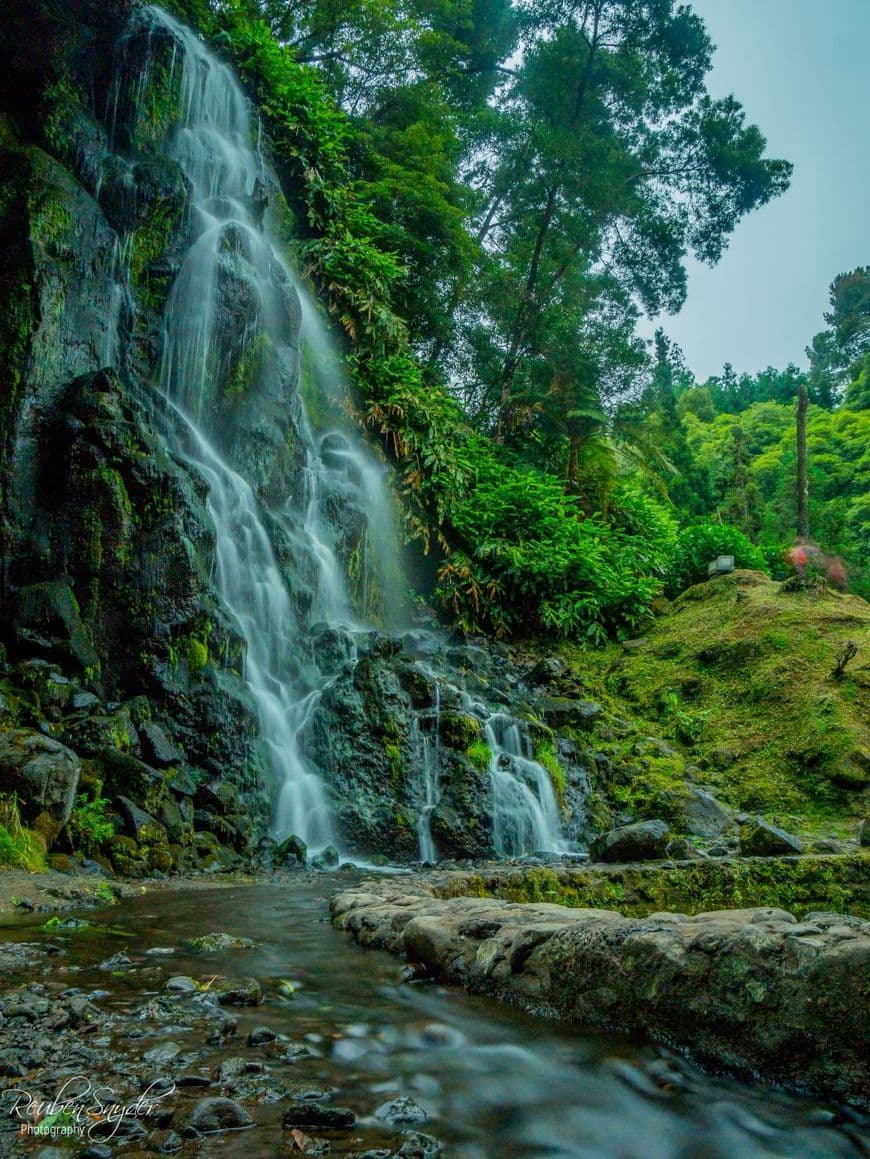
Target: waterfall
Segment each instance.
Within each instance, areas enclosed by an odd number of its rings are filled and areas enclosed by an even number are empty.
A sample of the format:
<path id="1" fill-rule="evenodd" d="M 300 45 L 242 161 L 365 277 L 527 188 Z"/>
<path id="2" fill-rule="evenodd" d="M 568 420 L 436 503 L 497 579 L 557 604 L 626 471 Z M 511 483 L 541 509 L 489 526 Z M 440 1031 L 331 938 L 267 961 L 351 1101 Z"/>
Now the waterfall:
<path id="1" fill-rule="evenodd" d="M 438 855 L 431 829 L 431 816 L 440 799 L 440 684 L 435 680 L 435 702 L 434 706 L 432 736 L 422 735 L 421 740 L 422 774 L 424 794 L 424 803 L 419 815 L 418 826 L 419 858 L 423 862 L 434 862 L 438 860 Z"/>
<path id="2" fill-rule="evenodd" d="M 234 75 L 194 33 L 154 6 L 136 11 L 119 57 L 108 122 L 115 149 L 125 153 L 124 194 L 135 205 L 133 181 L 137 126 L 142 118 L 153 135 L 155 98 L 151 91 L 159 78 L 169 119 L 157 146 L 179 168 L 187 184 L 188 240 L 177 261 L 163 314 L 154 384 L 168 417 L 166 435 L 172 455 L 205 482 L 207 511 L 214 531 L 213 584 L 244 643 L 244 678 L 258 716 L 262 743 L 274 775 L 274 836 L 298 835 L 313 851 L 337 843 L 329 792 L 306 754 L 302 740 L 325 692 L 346 664 L 357 660 L 357 640 L 374 625 L 398 630 L 404 595 L 395 517 L 383 467 L 366 445 L 353 421 L 337 352 L 315 303 L 307 294 L 270 229 L 266 211 L 276 180 L 264 158 L 249 102 Z M 533 758 L 525 726 L 502 711 L 495 712 L 444 679 L 444 684 L 480 722 L 489 748 L 494 848 L 503 854 L 562 849 L 559 812 L 549 775 Z M 422 803 L 417 831 L 421 860 L 438 858 L 431 820 L 441 798 L 440 686 L 437 680 L 434 716 L 415 720 Z M 110 340 L 109 359 L 120 365 L 119 328 L 136 307 L 129 288 L 133 225 L 116 253 L 117 314 Z M 276 470 L 259 451 L 263 439 L 271 449 L 279 442 L 285 455 Z M 318 647 L 325 633 L 343 646 Z"/>
<path id="3" fill-rule="evenodd" d="M 245 644 L 244 676 L 257 711 L 276 786 L 274 832 L 279 838 L 295 832 L 314 850 L 336 840 L 326 788 L 307 761 L 299 739 L 319 698 L 335 674 L 321 668 L 313 636 L 325 627 L 343 632 L 352 655 L 354 633 L 363 628 L 373 577 L 398 574 L 393 517 L 382 468 L 344 419 L 340 378 L 320 318 L 263 221 L 263 191 L 271 180 L 252 131 L 249 103 L 230 69 L 213 56 L 193 32 L 153 6 L 134 16 L 134 31 L 147 34 L 149 46 L 129 93 L 119 81 L 113 94 L 113 128 L 125 99 L 136 117 L 154 61 L 151 39 L 171 37 L 170 82 L 178 92 L 175 124 L 164 149 L 189 181 L 190 242 L 174 280 L 162 320 L 161 352 L 156 384 L 175 419 L 169 431 L 174 455 L 206 480 L 207 509 L 215 531 L 214 585 Z M 296 454 L 283 503 L 269 509 L 233 453 L 233 437 L 220 399 L 230 373 L 252 351 L 261 351 L 258 390 L 267 400 L 289 400 Z M 366 524 L 358 567 L 362 599 L 352 594 L 327 507 L 337 501 L 360 512 Z M 301 316 L 302 342 L 310 346 L 315 378 L 329 419 L 326 430 L 315 430 L 296 385 L 300 353 L 294 346 L 294 315 Z M 276 554 L 275 535 L 283 536 L 308 590 L 294 599 Z M 379 585 L 383 603 L 395 610 L 401 599 L 385 582 Z"/>

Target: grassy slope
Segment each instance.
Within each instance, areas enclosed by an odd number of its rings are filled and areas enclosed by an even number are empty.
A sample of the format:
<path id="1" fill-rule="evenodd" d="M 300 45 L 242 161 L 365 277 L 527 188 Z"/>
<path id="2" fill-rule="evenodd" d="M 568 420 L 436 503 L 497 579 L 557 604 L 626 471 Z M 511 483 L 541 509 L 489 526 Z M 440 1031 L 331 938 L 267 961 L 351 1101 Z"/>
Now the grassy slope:
<path id="1" fill-rule="evenodd" d="M 633 717 L 649 722 L 650 730 L 672 741 L 681 756 L 656 770 L 662 785 L 686 775 L 696 783 L 713 786 L 720 798 L 738 808 L 759 812 L 807 832 L 852 835 L 858 818 L 865 815 L 870 774 L 870 604 L 858 597 L 830 591 L 782 592 L 781 585 L 756 572 L 738 572 L 686 590 L 638 647 L 613 646 L 598 657 L 572 652 L 570 658 L 577 669 L 623 701 Z M 841 681 L 830 678 L 838 649 L 849 639 L 860 648 Z M 647 813 L 655 813 L 655 802 L 648 803 Z"/>

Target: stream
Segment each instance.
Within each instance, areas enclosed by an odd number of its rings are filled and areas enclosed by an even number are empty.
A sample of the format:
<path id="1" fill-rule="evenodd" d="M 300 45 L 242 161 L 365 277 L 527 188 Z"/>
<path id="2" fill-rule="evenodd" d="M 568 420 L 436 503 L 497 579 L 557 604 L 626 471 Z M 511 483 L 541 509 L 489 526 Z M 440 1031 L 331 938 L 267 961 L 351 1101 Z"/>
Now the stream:
<path id="1" fill-rule="evenodd" d="M 305 1127 L 305 1135 L 329 1139 L 332 1154 L 443 1155 L 461 1159 L 565 1155 L 596 1159 L 747 1159 L 758 1156 L 823 1157 L 867 1155 L 856 1113 L 755 1083 L 710 1075 L 676 1052 L 611 1036 L 595 1035 L 534 1019 L 519 1011 L 431 983 L 404 983 L 402 962 L 383 953 L 359 948 L 328 924 L 328 898 L 359 878 L 358 872 L 301 876 L 287 882 L 215 888 L 204 884 L 146 894 L 86 918 L 109 928 L 103 932 L 43 931 L 43 917 L 31 916 L 3 929 L 0 940 L 59 944 L 63 952 L 45 958 L 45 970 L 26 971 L 49 996 L 73 986 L 90 995 L 104 1020 L 90 1038 L 101 1060 L 95 1076 L 125 1097 L 156 1079 L 179 1086 L 162 1104 L 173 1109 L 171 1128 L 181 1132 L 197 1099 L 228 1093 L 246 1107 L 256 1123 L 251 1129 L 184 1142 L 180 1154 L 265 1159 L 298 1152 L 291 1132 L 280 1125 L 288 1097 L 328 1091 L 327 1105 L 348 1107 L 358 1115 L 354 1128 L 334 1131 Z M 169 993 L 166 982 L 174 975 L 188 975 L 201 983 L 215 976 L 258 978 L 266 993 L 263 1005 L 230 1009 L 239 1022 L 235 1035 L 206 1042 L 201 1017 L 227 1013 L 208 993 Z M 82 1141 L 14 1141 L 0 1132 L 0 1154 L 37 1154 L 43 1159 L 85 1153 Z M 87 1065 L 65 1057 L 64 1035 L 54 1035 L 53 1058 L 35 1080 L 45 1094 L 61 1073 L 83 1072 Z M 216 931 L 255 939 L 256 947 L 199 953 L 184 944 L 191 938 Z M 379 1106 L 405 1096 L 426 1114 L 425 1122 L 388 1125 L 373 1116 Z M 152 1138 L 113 1143 L 112 1154 L 160 1155 Z M 142 1066 L 143 1054 L 167 1043 L 180 1049 L 164 1065 Z M 280 1037 L 263 1047 L 246 1045 L 247 1035 L 258 1026 Z M 98 968 L 119 951 L 131 958 L 128 967 Z M 250 1061 L 251 1073 L 228 1078 L 238 1057 Z"/>

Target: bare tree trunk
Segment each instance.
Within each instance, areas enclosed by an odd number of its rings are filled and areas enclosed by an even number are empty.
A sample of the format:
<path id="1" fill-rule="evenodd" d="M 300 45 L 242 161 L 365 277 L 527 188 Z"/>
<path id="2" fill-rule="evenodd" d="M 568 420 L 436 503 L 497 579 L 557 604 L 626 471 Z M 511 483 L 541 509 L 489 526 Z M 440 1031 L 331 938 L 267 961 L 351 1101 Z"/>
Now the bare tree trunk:
<path id="1" fill-rule="evenodd" d="M 797 536 L 799 541 L 808 543 L 810 536 L 808 505 L 808 478 L 806 430 L 808 403 L 808 392 L 805 384 L 800 385 L 797 406 Z"/>

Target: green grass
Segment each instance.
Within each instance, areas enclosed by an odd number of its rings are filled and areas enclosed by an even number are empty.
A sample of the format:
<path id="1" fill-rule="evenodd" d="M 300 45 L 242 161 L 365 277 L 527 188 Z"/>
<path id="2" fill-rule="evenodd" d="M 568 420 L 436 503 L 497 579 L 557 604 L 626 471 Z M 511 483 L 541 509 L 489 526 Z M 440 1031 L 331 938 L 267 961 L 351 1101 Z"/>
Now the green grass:
<path id="1" fill-rule="evenodd" d="M 864 811 L 863 793 L 870 779 L 870 605 L 860 597 L 833 592 L 782 593 L 779 584 L 757 573 L 740 572 L 688 589 L 658 621 L 643 646 L 627 651 L 614 644 L 598 655 L 565 649 L 566 657 L 617 713 L 630 716 L 636 729 L 667 739 L 687 763 L 696 766 L 693 780 L 712 786 L 720 797 L 734 807 L 775 816 L 808 832 L 851 834 Z M 838 649 L 851 638 L 859 649 L 842 680 L 831 679 Z M 626 787 L 621 796 L 627 805 L 643 786 Z M 650 782 L 673 778 L 659 775 L 673 770 L 651 769 Z"/>
<path id="2" fill-rule="evenodd" d="M 21 825 L 17 801 L 14 795 L 9 797 L 0 798 L 0 866 L 25 869 L 30 872 L 43 872 L 46 868 L 46 849 L 42 837 Z"/>

